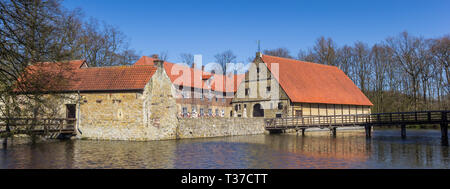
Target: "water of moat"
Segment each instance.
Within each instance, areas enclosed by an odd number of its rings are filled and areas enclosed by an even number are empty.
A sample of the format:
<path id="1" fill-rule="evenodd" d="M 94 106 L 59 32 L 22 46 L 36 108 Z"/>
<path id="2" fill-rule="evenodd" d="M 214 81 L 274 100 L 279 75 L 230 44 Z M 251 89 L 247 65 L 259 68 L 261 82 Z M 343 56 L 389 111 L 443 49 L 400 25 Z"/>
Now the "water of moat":
<path id="1" fill-rule="evenodd" d="M 140 142 L 112 141 L 70 140 L 63 141 L 53 140 L 30 144 L 27 139 L 18 139 L 10 140 L 7 148 L 0 147 L 0 168 L 140 168 L 279 168 L 390 168 L 450 168 L 449 146 L 441 146 L 440 130 L 407 130 L 407 139 L 401 139 L 399 129 L 388 129 L 386 130 L 375 130 L 371 139 L 366 139 L 363 132 L 340 133 L 335 137 L 324 135 L 317 136 L 275 135 L 261 135 L 226 137 L 201 139 L 192 139 Z"/>

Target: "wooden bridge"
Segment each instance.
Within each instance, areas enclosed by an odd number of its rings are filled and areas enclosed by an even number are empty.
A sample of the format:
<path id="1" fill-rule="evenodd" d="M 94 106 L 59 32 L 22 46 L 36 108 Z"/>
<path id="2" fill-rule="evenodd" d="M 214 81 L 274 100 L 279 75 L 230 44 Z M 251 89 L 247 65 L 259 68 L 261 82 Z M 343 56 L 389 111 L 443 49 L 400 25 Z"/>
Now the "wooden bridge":
<path id="1" fill-rule="evenodd" d="M 401 125 L 401 136 L 406 138 L 406 125 L 419 125 L 440 124 L 442 136 L 443 139 L 448 139 L 448 122 L 450 119 L 450 111 L 446 110 L 447 111 L 431 111 L 409 112 L 382 113 L 372 114 L 341 115 L 325 116 L 305 116 L 297 117 L 275 118 L 265 119 L 265 129 L 271 131 L 283 131 L 287 129 L 293 129 L 297 131 L 301 130 L 304 136 L 305 129 L 310 128 L 329 128 L 334 136 L 336 134 L 336 128 L 343 127 L 364 126 L 366 131 L 366 136 L 371 137 L 372 126 L 386 126 Z"/>
<path id="2" fill-rule="evenodd" d="M 75 129 L 75 124 L 76 120 L 75 118 L 53 119 L 47 119 L 25 118 L 0 118 L 0 137 L 7 137 L 18 134 L 37 135 L 45 136 L 54 138 L 62 135 L 69 136 L 76 134 Z"/>

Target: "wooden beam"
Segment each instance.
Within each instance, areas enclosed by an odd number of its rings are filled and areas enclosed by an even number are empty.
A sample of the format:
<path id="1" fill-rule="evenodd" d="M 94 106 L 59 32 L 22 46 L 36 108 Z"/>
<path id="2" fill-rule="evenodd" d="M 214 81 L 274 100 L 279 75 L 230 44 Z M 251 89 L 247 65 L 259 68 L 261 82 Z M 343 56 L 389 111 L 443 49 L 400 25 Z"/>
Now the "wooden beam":
<path id="1" fill-rule="evenodd" d="M 369 138 L 371 137 L 371 126 L 369 125 L 365 125 L 365 129 L 366 137 Z"/>

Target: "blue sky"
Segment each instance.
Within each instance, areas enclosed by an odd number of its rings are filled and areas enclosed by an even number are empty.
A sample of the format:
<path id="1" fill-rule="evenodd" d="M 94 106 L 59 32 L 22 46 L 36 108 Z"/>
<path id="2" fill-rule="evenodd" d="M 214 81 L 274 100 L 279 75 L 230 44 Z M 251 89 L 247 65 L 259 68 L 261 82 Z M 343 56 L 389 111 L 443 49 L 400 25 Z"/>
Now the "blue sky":
<path id="1" fill-rule="evenodd" d="M 406 30 L 411 34 L 428 38 L 442 36 L 450 33 L 450 1 L 446 0 L 394 0 L 390 1 L 380 0 L 375 1 L 363 0 L 328 1 L 324 0 L 306 1 L 253 1 L 247 0 L 235 1 L 231 0 L 225 1 L 206 0 L 202 1 L 160 0 L 156 1 L 142 0 L 67 0 L 62 4 L 69 9 L 80 7 L 87 18 L 93 17 L 118 27 L 126 34 L 130 41 L 130 47 L 143 55 L 147 55 L 167 51 L 169 56 L 169 61 L 178 62 L 180 53 L 203 54 L 203 64 L 214 61 L 214 54 L 230 49 L 238 56 L 237 61 L 246 62 L 249 57 L 253 57 L 257 49 L 257 40 L 261 40 L 261 49 L 268 49 L 282 47 L 288 48 L 293 56 L 297 56 L 298 50 L 312 47 L 316 39 L 321 36 L 330 37 L 340 46 L 358 41 L 362 41 L 371 45 Z"/>

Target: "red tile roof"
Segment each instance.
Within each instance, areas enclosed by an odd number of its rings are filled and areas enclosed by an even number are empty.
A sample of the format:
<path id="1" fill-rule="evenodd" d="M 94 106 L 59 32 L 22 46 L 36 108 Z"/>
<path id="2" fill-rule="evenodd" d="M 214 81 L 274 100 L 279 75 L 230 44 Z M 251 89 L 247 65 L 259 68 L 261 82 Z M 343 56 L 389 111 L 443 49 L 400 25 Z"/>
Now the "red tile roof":
<path id="1" fill-rule="evenodd" d="M 242 82 L 246 74 L 230 75 L 225 76 L 221 74 L 214 74 L 182 65 L 178 64 L 171 63 L 166 61 L 164 63 L 164 67 L 167 74 L 171 80 L 173 84 L 180 85 L 186 87 L 190 87 L 206 89 L 210 89 L 215 91 L 226 92 L 237 92 L 237 86 Z M 154 58 L 143 56 L 133 65 L 154 65 Z M 205 80 L 212 78 L 208 84 Z"/>
<path id="2" fill-rule="evenodd" d="M 35 64 L 28 67 L 29 73 L 28 80 L 42 80 L 45 82 L 52 82 L 56 83 L 45 88 L 38 88 L 42 91 L 104 91 L 127 90 L 143 90 L 145 86 L 156 71 L 155 66 L 125 66 L 103 67 L 91 67 L 93 68 L 82 67 L 85 61 L 79 60 L 66 62 L 50 63 L 47 62 Z M 22 91 L 32 91 L 38 87 L 30 86 L 21 86 Z M 21 83 L 19 79 L 19 84 Z"/>
<path id="3" fill-rule="evenodd" d="M 114 67 L 104 67 L 82 68 L 78 70 L 75 75 L 75 78 L 79 80 L 78 84 L 71 88 L 82 91 L 111 90 L 142 90 L 156 71 L 156 68 L 152 66 L 116 66 Z"/>
<path id="4" fill-rule="evenodd" d="M 272 73 L 274 73 L 275 65 L 272 69 L 272 63 L 278 63 L 279 67 L 279 74 L 275 74 L 275 77 L 289 97 L 294 102 L 315 103 L 336 104 L 359 105 L 373 106 L 373 105 L 370 101 L 360 90 L 344 72 L 337 67 L 314 63 L 266 55 L 262 55 L 262 60 L 267 66 Z"/>

